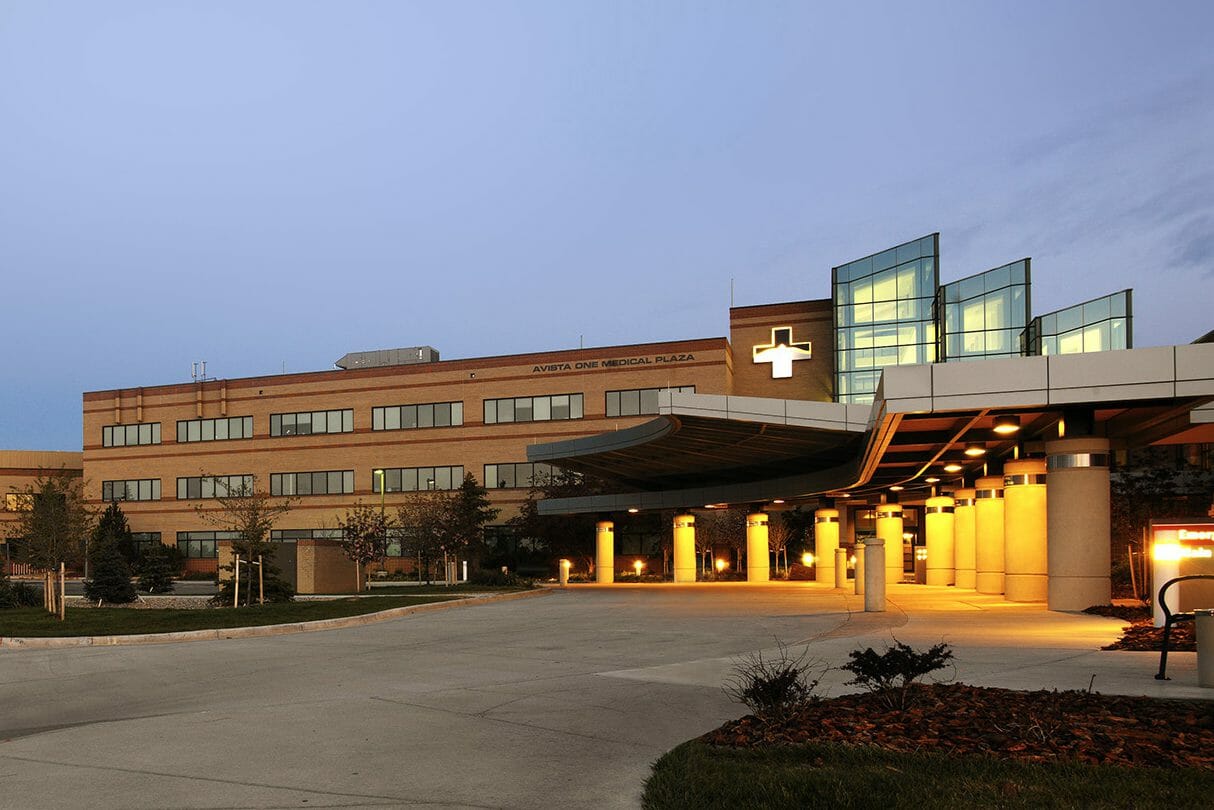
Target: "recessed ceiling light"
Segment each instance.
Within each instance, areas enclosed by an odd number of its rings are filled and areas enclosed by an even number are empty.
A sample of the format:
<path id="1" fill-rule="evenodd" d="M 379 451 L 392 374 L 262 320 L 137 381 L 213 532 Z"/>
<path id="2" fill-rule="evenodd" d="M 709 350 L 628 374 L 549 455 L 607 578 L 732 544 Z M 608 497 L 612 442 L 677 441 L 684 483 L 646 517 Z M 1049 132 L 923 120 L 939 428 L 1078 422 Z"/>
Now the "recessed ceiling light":
<path id="1" fill-rule="evenodd" d="M 963 467 L 960 463 L 952 462 L 944 465 L 944 471 L 950 473 L 957 473 L 962 471 Z"/>
<path id="2" fill-rule="evenodd" d="M 1016 433 L 1020 430 L 1020 418 L 1015 415 L 1002 415 L 996 418 L 993 429 L 996 434 L 1003 435 L 1010 435 Z"/>
<path id="3" fill-rule="evenodd" d="M 905 488 L 900 485 L 893 485 L 889 487 L 889 490 L 894 492 L 901 491 Z"/>
<path id="4" fill-rule="evenodd" d="M 966 445 L 964 452 L 968 457 L 977 457 L 984 456 L 987 451 L 985 445 L 980 442 L 971 442 Z"/>
<path id="5" fill-rule="evenodd" d="M 941 480 L 937 477 L 927 477 L 923 480 L 927 483 L 932 484 L 938 483 Z"/>

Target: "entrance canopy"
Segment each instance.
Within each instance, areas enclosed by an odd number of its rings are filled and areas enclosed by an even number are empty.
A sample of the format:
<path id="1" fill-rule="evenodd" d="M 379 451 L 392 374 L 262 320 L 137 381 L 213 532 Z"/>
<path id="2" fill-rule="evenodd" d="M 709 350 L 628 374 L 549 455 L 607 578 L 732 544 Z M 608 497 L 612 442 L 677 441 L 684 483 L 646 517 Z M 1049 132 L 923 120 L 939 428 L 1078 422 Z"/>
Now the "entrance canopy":
<path id="1" fill-rule="evenodd" d="M 1046 440 L 1061 436 L 1095 435 L 1111 439 L 1116 449 L 1158 443 L 1214 442 L 1214 343 L 1072 355 L 1027 357 L 885 368 L 872 406 L 663 392 L 659 418 L 627 430 L 528 447 L 528 459 L 598 476 L 627 490 L 616 494 L 541 501 L 543 514 L 689 508 L 737 504 L 811 502 L 823 497 L 871 496 L 902 486 L 910 497 L 925 495 L 932 485 L 974 477 L 1017 452 L 1040 453 Z"/>

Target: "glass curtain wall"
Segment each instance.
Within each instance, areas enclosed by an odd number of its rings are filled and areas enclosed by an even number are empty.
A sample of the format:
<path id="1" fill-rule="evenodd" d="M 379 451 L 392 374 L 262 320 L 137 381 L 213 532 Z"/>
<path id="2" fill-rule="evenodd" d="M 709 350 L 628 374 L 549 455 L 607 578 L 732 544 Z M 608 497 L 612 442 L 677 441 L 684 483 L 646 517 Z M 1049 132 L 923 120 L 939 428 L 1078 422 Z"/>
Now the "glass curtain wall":
<path id="1" fill-rule="evenodd" d="M 881 371 L 885 366 L 929 363 L 937 361 L 937 340 L 933 309 L 938 283 L 938 234 L 933 234 L 832 269 L 832 284 L 836 337 L 835 401 L 846 403 L 872 403 Z"/>
<path id="2" fill-rule="evenodd" d="M 1021 356 L 1021 336 L 1030 321 L 1030 262 L 1028 258 L 944 285 L 939 290 L 936 301 L 936 315 L 940 333 L 938 361 L 945 362 Z"/>
<path id="3" fill-rule="evenodd" d="M 1128 289 L 1034 318 L 1021 336 L 1025 355 L 1046 355 L 1071 354 L 1132 348 L 1132 291 Z"/>

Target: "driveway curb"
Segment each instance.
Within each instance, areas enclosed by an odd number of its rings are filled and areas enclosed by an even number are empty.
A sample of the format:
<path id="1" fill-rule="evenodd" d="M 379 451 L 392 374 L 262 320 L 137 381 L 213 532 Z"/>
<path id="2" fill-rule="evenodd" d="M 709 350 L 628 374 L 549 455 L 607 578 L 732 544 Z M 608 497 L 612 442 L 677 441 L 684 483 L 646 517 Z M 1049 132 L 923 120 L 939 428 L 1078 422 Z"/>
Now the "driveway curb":
<path id="1" fill-rule="evenodd" d="M 117 646 L 170 643 L 208 640 L 252 638 L 331 630 L 368 625 L 413 614 L 549 595 L 550 591 L 538 589 L 524 592 L 474 597 L 396 608 L 353 616 L 284 624 L 143 634 L 69 637 L 0 637 L 0 648 L 19 649 L 54 649 L 99 646 Z"/>

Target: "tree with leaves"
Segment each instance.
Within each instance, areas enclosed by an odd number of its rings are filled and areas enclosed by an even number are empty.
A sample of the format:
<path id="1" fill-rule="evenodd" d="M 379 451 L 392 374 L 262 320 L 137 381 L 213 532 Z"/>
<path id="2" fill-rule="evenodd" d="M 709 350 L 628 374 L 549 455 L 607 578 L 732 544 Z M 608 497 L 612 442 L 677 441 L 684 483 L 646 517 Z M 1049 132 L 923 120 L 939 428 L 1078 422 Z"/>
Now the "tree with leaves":
<path id="1" fill-rule="evenodd" d="M 107 507 L 100 517 L 92 533 L 91 547 L 96 548 L 106 546 L 115 548 L 130 567 L 137 563 L 138 553 L 128 521 L 118 502 L 113 500 Z"/>
<path id="2" fill-rule="evenodd" d="M 258 490 L 255 476 L 252 483 L 233 490 L 224 489 L 222 495 L 217 485 L 215 500 L 195 506 L 196 513 L 203 521 L 219 531 L 233 533 L 232 553 L 241 557 L 241 581 L 235 580 L 235 562 L 222 567 L 230 576 L 220 579 L 219 604 L 258 604 L 258 595 L 256 563 L 260 557 L 262 567 L 261 574 L 266 602 L 290 601 L 294 596 L 294 589 L 281 575 L 281 570 L 273 563 L 277 545 L 269 539 L 272 528 L 298 502 L 296 497 L 273 496 L 264 490 Z M 240 587 L 239 596 L 233 592 Z"/>
<path id="3" fill-rule="evenodd" d="M 457 554 L 462 553 L 472 561 L 474 570 L 478 568 L 484 552 L 484 527 L 495 519 L 500 512 L 490 504 L 487 490 L 477 482 L 476 478 L 470 473 L 466 473 L 460 486 L 455 492 L 449 503 L 449 535 L 453 545 L 452 552 Z"/>
<path id="4" fill-rule="evenodd" d="M 451 550 L 455 542 L 450 526 L 450 504 L 452 497 L 448 492 L 428 490 L 415 493 L 397 508 L 397 522 L 402 539 L 402 550 L 417 556 L 419 563 L 419 581 L 425 571 L 425 578 L 429 582 L 432 562 Z"/>
<path id="5" fill-rule="evenodd" d="M 84 594 L 87 599 L 117 604 L 134 602 L 138 595 L 132 582 L 132 570 L 115 542 L 106 542 L 93 547 L 90 553 L 91 569 L 91 578 L 84 580 Z"/>
<path id="6" fill-rule="evenodd" d="M 341 546 L 346 557 L 356 564 L 356 589 L 362 590 L 361 575 L 364 568 L 371 563 L 384 557 L 387 551 L 387 540 L 389 532 L 395 528 L 395 520 L 379 507 L 369 505 L 359 501 L 353 507 L 349 508 L 343 517 L 338 519 L 337 525 L 342 531 Z"/>
<path id="7" fill-rule="evenodd" d="M 594 575 L 595 557 L 595 526 L 597 519 L 594 514 L 540 515 L 538 502 L 545 499 L 580 497 L 601 494 L 607 490 L 597 479 L 556 469 L 551 475 L 535 481 L 517 515 L 508 522 L 524 537 L 529 539 L 555 561 L 560 557 L 581 563 L 590 575 Z"/>
<path id="8" fill-rule="evenodd" d="M 18 560 L 44 571 L 57 570 L 61 563 L 71 566 L 79 566 L 85 560 L 86 542 L 96 522 L 95 513 L 89 508 L 83 494 L 84 482 L 79 475 L 64 469 L 52 471 L 41 471 L 33 483 L 22 489 L 11 489 L 29 508 L 18 512 L 16 521 L 11 524 L 8 531 Z"/>

